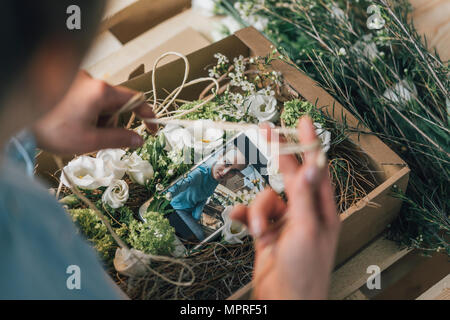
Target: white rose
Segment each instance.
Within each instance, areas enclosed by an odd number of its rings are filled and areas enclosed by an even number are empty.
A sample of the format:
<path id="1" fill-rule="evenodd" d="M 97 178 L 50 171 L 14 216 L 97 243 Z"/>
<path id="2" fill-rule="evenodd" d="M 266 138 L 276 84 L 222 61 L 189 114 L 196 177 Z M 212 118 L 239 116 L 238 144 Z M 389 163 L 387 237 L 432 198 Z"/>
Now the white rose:
<path id="1" fill-rule="evenodd" d="M 330 148 L 331 142 L 331 132 L 328 131 L 324 129 L 320 123 L 314 123 L 316 130 L 315 130 L 318 137 L 320 138 L 322 146 L 322 150 L 326 153 Z"/>
<path id="2" fill-rule="evenodd" d="M 417 95 L 417 91 L 416 87 L 414 83 L 410 83 L 405 79 L 396 83 L 394 86 L 387 89 L 386 90 L 383 95 L 385 98 L 395 103 L 404 103 L 408 102 L 413 99 L 413 95 Z"/>
<path id="3" fill-rule="evenodd" d="M 189 134 L 186 129 L 176 125 L 169 124 L 159 133 L 164 135 L 164 137 L 166 142 L 165 150 L 168 151 L 174 150 L 178 151 L 183 150 L 185 146 L 184 141 L 184 137 Z"/>
<path id="4" fill-rule="evenodd" d="M 129 189 L 128 185 L 125 181 L 121 180 L 115 180 L 105 191 L 102 196 L 102 202 L 106 203 L 112 208 L 116 209 L 121 207 L 125 204 L 129 197 Z"/>
<path id="5" fill-rule="evenodd" d="M 273 122 L 277 121 L 279 117 L 279 113 L 277 109 L 277 101 L 275 97 L 267 95 L 261 92 L 257 92 L 259 93 L 252 95 L 248 97 L 244 103 L 245 110 L 249 110 L 249 113 L 257 118 L 259 122 Z"/>
<path id="6" fill-rule="evenodd" d="M 284 191 L 284 183 L 283 176 L 279 171 L 279 167 L 272 158 L 270 158 L 267 165 L 267 170 L 269 178 L 269 183 L 272 188 L 275 192 L 280 193 Z"/>
<path id="7" fill-rule="evenodd" d="M 247 228 L 241 223 L 237 221 L 231 219 L 229 216 L 233 208 L 233 207 L 229 206 L 224 209 L 222 213 L 222 217 L 224 222 L 224 225 L 222 231 L 222 235 L 225 241 L 231 244 L 243 243 L 242 240 L 248 233 Z"/>
<path id="8" fill-rule="evenodd" d="M 121 149 L 103 149 L 105 150 L 100 150 L 97 154 L 96 158 L 101 160 L 105 163 L 105 167 L 112 171 L 116 179 L 122 179 L 125 173 L 127 168 L 126 163 L 122 159 L 126 152 Z"/>
<path id="9" fill-rule="evenodd" d="M 80 156 L 70 162 L 65 166 L 61 175 L 61 181 L 65 186 L 70 187 L 70 184 L 65 175 L 77 186 L 83 189 L 93 190 L 103 186 L 109 186 L 115 178 L 113 171 L 106 167 L 104 162 L 100 159 L 94 158 L 87 156 Z"/>
<path id="10" fill-rule="evenodd" d="M 184 144 L 189 147 L 194 149 L 194 153 L 204 155 L 210 154 L 213 150 L 222 145 L 223 139 L 224 131 L 215 127 L 213 120 L 207 119 L 209 120 L 197 120 L 193 125 L 186 129 L 188 133 L 187 135 L 183 136 Z"/>
<path id="11" fill-rule="evenodd" d="M 147 161 L 144 160 L 135 152 L 125 159 L 127 166 L 127 173 L 132 180 L 136 183 L 141 184 L 139 185 L 144 185 L 153 177 L 154 173 L 152 165 Z"/>

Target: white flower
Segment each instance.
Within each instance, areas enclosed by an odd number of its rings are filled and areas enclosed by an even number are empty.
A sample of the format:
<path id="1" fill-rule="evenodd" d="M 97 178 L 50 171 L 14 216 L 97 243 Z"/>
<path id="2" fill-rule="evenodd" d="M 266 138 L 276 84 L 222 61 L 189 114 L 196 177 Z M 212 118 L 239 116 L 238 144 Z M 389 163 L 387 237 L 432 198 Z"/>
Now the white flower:
<path id="1" fill-rule="evenodd" d="M 127 166 L 127 173 L 132 180 L 136 183 L 141 184 L 139 185 L 144 185 L 153 177 L 154 173 L 152 165 L 147 161 L 144 160 L 135 152 L 125 159 Z"/>
<path id="2" fill-rule="evenodd" d="M 266 122 L 264 121 L 272 122 L 277 121 L 279 117 L 279 113 L 277 109 L 277 101 L 275 97 L 271 96 L 267 96 L 264 91 L 259 91 L 258 93 L 248 97 L 244 104 L 245 109 L 249 111 L 249 113 L 255 117 L 261 122 Z"/>
<path id="3" fill-rule="evenodd" d="M 233 208 L 233 207 L 229 206 L 224 209 L 222 213 L 222 217 L 224 222 L 224 225 L 222 231 L 222 235 L 225 241 L 231 244 L 243 243 L 242 240 L 248 233 L 247 228 L 241 223 L 237 221 L 231 219 L 229 216 Z"/>
<path id="4" fill-rule="evenodd" d="M 284 184 L 283 175 L 279 172 L 279 167 L 273 159 L 274 158 L 270 158 L 267 165 L 267 170 L 269 177 L 269 183 L 272 188 L 275 192 L 280 193 L 284 191 Z"/>
<path id="5" fill-rule="evenodd" d="M 94 158 L 87 156 L 80 156 L 68 163 L 64 168 L 61 176 L 61 180 L 64 185 L 71 188 L 71 186 L 65 175 L 77 186 L 83 189 L 93 190 L 103 186 L 109 186 L 115 178 L 114 173 L 110 169 L 105 166 L 104 162 L 100 159 Z"/>
<path id="6" fill-rule="evenodd" d="M 386 90 L 383 95 L 385 98 L 395 103 L 404 103 L 408 102 L 413 99 L 413 95 L 417 95 L 417 90 L 414 84 L 413 83 L 409 83 L 406 79 L 404 79 L 395 84 L 394 86 L 387 89 Z"/>
<path id="7" fill-rule="evenodd" d="M 204 155 L 210 154 L 213 150 L 222 145 L 223 139 L 224 131 L 215 127 L 213 120 L 207 119 L 209 120 L 199 120 L 195 121 L 194 125 L 186 129 L 189 134 L 183 136 L 184 144 L 189 147 L 194 149 L 194 153 Z"/>
<path id="8" fill-rule="evenodd" d="M 183 138 L 187 135 L 189 135 L 189 133 L 186 129 L 176 125 L 170 124 L 169 124 L 159 133 L 164 135 L 166 143 L 165 150 L 168 151 L 174 150 L 179 151 L 183 150 L 185 146 Z"/>
<path id="9" fill-rule="evenodd" d="M 116 179 L 121 179 L 124 175 L 127 169 L 126 164 L 122 159 L 126 152 L 121 149 L 103 149 L 105 150 L 100 150 L 97 154 L 96 158 L 102 160 L 107 168 L 112 171 Z"/>
<path id="10" fill-rule="evenodd" d="M 346 55 L 346 51 L 345 48 L 340 48 L 338 52 L 338 55 L 341 56 L 345 56 Z"/>
<path id="11" fill-rule="evenodd" d="M 121 207 L 125 204 L 129 197 L 129 188 L 127 183 L 123 180 L 114 180 L 110 186 L 106 189 L 102 196 L 102 202 L 108 204 L 112 208 L 116 209 Z"/>
<path id="12" fill-rule="evenodd" d="M 328 131 L 324 129 L 320 123 L 314 123 L 316 130 L 315 130 L 317 135 L 320 139 L 322 143 L 322 149 L 325 153 L 330 149 L 331 139 L 331 132 Z"/>
<path id="13" fill-rule="evenodd" d="M 156 191 L 160 191 L 159 192 L 164 190 L 164 186 L 163 185 L 158 183 L 156 186 Z"/>

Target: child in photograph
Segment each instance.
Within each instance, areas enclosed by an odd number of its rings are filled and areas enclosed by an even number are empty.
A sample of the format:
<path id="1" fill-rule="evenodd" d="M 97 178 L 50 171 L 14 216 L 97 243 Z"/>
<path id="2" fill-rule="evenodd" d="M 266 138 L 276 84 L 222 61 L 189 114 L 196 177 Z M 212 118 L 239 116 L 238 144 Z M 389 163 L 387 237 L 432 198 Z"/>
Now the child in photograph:
<path id="1" fill-rule="evenodd" d="M 246 158 L 237 148 L 233 147 L 211 164 L 207 162 L 199 166 L 189 173 L 187 177 L 179 181 L 174 185 L 168 189 L 172 197 L 171 204 L 178 214 L 191 229 L 200 241 L 204 238 L 203 232 L 197 222 L 201 216 L 205 205 L 209 197 L 212 196 L 218 184 L 223 183 L 232 177 L 238 172 L 245 169 L 247 166 Z"/>

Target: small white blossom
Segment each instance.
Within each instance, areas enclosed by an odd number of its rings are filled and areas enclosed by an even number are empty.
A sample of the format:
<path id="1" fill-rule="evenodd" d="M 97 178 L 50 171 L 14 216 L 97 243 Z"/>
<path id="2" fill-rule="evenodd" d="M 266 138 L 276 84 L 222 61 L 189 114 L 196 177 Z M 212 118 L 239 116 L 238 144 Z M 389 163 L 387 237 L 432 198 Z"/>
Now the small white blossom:
<path id="1" fill-rule="evenodd" d="M 341 56 L 345 56 L 347 53 L 345 49 L 346 48 L 340 48 L 338 52 L 338 55 Z"/>

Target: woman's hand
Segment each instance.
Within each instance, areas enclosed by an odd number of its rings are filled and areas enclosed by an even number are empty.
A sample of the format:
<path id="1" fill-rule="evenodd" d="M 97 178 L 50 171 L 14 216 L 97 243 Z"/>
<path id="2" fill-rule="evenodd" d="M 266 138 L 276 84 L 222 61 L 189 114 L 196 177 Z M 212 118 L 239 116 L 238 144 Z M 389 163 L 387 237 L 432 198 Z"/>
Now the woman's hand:
<path id="1" fill-rule="evenodd" d="M 232 213 L 231 217 L 248 225 L 250 231 L 255 238 L 255 246 L 256 252 L 254 272 L 254 297 L 260 299 L 327 299 L 330 276 L 333 267 L 340 226 L 340 221 L 336 211 L 333 192 L 330 179 L 326 168 L 320 168 L 317 164 L 317 158 L 320 151 L 309 151 L 304 156 L 304 164 L 300 165 L 294 156 L 280 156 L 279 161 L 280 169 L 284 176 L 285 190 L 288 200 L 287 206 L 273 190 L 267 189 L 258 195 L 249 208 L 242 206 L 237 206 Z M 300 120 L 298 131 L 301 144 L 312 144 L 317 138 L 311 118 L 305 117 Z M 283 217 L 282 227 L 278 227 L 277 221 Z"/>
<path id="2" fill-rule="evenodd" d="M 107 128 L 101 125 L 106 123 L 108 118 L 124 105 L 136 92 L 123 87 L 113 87 L 102 81 L 91 78 L 87 73 L 82 71 L 78 75 L 69 91 L 60 103 L 51 111 L 36 123 L 33 129 L 38 147 L 49 152 L 57 154 L 81 154 L 106 148 L 137 147 L 143 144 L 142 138 L 133 131 L 122 128 Z M 154 114 L 151 107 L 145 103 L 134 110 L 138 115 L 144 118 L 152 118 Z"/>

